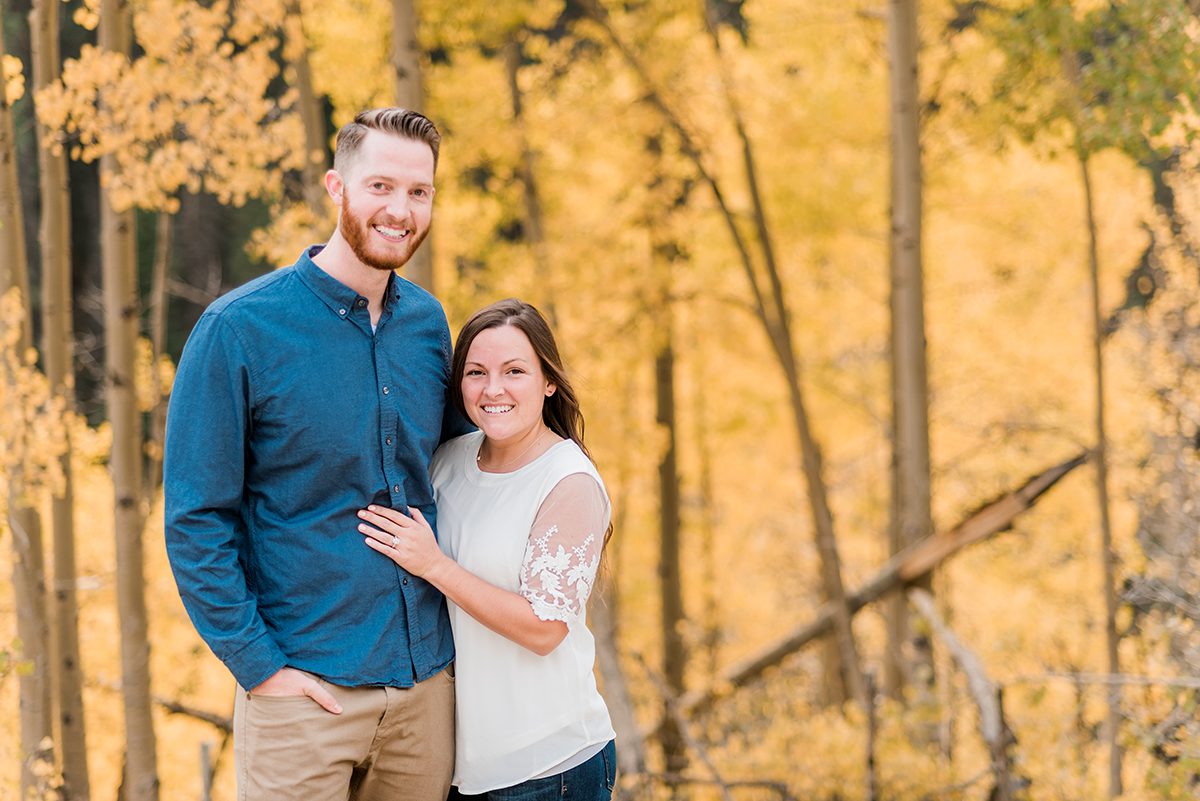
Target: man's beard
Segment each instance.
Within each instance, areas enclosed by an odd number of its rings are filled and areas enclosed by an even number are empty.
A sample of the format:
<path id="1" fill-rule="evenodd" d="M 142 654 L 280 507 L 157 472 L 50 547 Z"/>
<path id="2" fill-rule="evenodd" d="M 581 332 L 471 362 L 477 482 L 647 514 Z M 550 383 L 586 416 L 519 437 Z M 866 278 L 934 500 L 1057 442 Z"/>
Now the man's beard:
<path id="1" fill-rule="evenodd" d="M 343 238 L 347 241 L 357 258 L 363 263 L 375 269 L 386 271 L 400 270 L 407 263 L 428 234 L 429 227 L 419 231 L 411 230 L 403 244 L 405 248 L 399 251 L 388 249 L 377 245 L 373 251 L 371 245 L 371 224 L 352 212 L 348 197 L 344 195 L 339 224 L 339 230 Z"/>

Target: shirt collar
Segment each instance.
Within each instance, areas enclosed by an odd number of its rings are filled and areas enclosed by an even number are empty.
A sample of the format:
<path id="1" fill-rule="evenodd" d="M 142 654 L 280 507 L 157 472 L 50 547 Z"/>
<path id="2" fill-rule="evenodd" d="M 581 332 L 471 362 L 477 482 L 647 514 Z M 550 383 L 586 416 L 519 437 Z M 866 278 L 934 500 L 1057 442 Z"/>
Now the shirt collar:
<path id="1" fill-rule="evenodd" d="M 348 319 L 353 309 L 365 307 L 367 302 L 365 298 L 330 275 L 318 266 L 312 259 L 324 248 L 324 244 L 315 244 L 305 249 L 294 265 L 294 269 L 306 286 L 339 317 Z M 384 293 L 384 307 L 386 311 L 400 296 L 400 282 L 394 272 L 389 277 L 387 286 Z"/>

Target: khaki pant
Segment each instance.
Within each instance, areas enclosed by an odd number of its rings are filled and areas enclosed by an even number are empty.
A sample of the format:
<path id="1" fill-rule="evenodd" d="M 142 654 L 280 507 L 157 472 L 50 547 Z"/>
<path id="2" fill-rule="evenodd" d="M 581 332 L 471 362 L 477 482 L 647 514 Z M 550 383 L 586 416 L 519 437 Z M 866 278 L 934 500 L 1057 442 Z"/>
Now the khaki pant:
<path id="1" fill-rule="evenodd" d="M 233 712 L 239 801 L 348 801 L 443 801 L 448 794 L 454 761 L 454 688 L 451 670 L 445 670 L 411 688 L 375 687 L 351 688 L 321 682 L 343 707 L 341 715 L 331 714 L 308 697 L 255 696 L 240 687 Z"/>

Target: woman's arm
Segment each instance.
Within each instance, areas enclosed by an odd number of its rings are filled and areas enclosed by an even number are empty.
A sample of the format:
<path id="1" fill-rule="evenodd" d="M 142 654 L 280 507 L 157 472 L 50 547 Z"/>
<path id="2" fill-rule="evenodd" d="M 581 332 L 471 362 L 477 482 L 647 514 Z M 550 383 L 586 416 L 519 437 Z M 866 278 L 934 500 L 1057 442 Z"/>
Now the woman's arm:
<path id="1" fill-rule="evenodd" d="M 499 588 L 464 569 L 440 550 L 429 525 L 418 509 L 409 506 L 411 518 L 391 509 L 373 505 L 358 513 L 363 522 L 358 529 L 367 536 L 366 544 L 407 570 L 434 585 L 449 599 L 489 629 L 540 655 L 550 654 L 569 632 L 565 622 L 539 619 L 526 599 L 517 593 Z"/>
<path id="2" fill-rule="evenodd" d="M 596 573 L 608 516 L 607 502 L 597 481 L 585 474 L 574 474 L 563 479 L 553 488 L 539 510 L 531 530 L 521 570 L 521 585 L 518 593 L 500 588 L 464 569 L 439 549 L 432 531 L 420 511 L 410 507 L 411 517 L 384 507 L 372 506 L 359 512 L 361 532 L 367 535 L 367 545 L 438 588 L 444 595 L 486 627 L 541 656 L 551 653 L 567 635 L 570 623 L 581 615 Z"/>

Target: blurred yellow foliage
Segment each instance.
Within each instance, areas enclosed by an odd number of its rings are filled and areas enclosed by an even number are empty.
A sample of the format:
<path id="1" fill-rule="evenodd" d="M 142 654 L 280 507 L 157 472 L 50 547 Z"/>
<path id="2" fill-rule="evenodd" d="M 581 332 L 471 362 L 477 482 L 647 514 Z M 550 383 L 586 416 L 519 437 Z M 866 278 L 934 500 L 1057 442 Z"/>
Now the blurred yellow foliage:
<path id="1" fill-rule="evenodd" d="M 25 315 L 23 299 L 19 290 L 14 287 L 0 297 L 0 407 L 5 412 L 0 415 L 0 522 L 6 529 L 9 499 L 20 498 L 23 504 L 32 503 L 45 488 L 54 491 L 63 480 L 58 457 L 64 452 L 64 421 L 66 410 L 62 400 L 52 396 L 47 379 L 36 367 L 37 354 L 33 349 L 23 351 L 19 346 Z"/>
<path id="2" fill-rule="evenodd" d="M 255 231 L 247 245 L 248 252 L 254 257 L 271 266 L 285 266 L 294 262 L 299 248 L 324 241 L 335 222 L 331 206 L 327 205 L 327 214 L 319 220 L 306 203 L 294 203 L 285 205 L 279 204 L 273 207 L 269 224 Z"/>
<path id="3" fill-rule="evenodd" d="M 619 523 L 607 557 L 618 587 L 621 651 L 661 661 L 658 466 L 667 432 L 655 419 L 654 359 L 672 322 L 684 540 L 682 550 L 688 688 L 722 684 L 721 672 L 808 622 L 823 600 L 788 396 L 720 211 L 640 80 L 590 22 L 557 23 L 567 4 L 551 0 L 493 3 L 430 0 L 419 4 L 429 112 L 444 133 L 433 238 L 438 291 L 454 327 L 485 302 L 516 294 L 551 312 Z M 922 3 L 926 300 L 935 519 L 941 531 L 1048 465 L 1091 444 L 1092 397 L 1083 205 L 1075 164 L 998 136 L 986 89 L 996 59 L 969 27 L 950 36 L 967 3 Z M 752 33 L 745 43 L 727 27 L 721 40 L 750 135 L 825 469 L 847 587 L 858 588 L 886 561 L 889 500 L 887 20 L 860 4 L 759 0 L 738 5 Z M 305 156 L 284 58 L 307 42 L 314 83 L 338 126 L 363 107 L 392 103 L 390 4 L 382 0 L 147 1 L 136 4 L 137 60 L 85 48 L 58 85 L 37 98 L 40 116 L 80 158 L 117 157 L 107 183 L 124 204 L 172 210 L 179 191 L 210 190 L 226 203 L 267 196 L 272 222 L 252 237 L 251 253 L 274 266 L 327 235 L 333 220 L 279 199 L 284 175 Z M 939 569 L 934 586 L 950 624 L 1003 688 L 1017 774 L 1029 781 L 1029 801 L 1101 798 L 1107 777 L 1095 730 L 1106 713 L 1103 687 L 1061 677 L 1104 664 L 1099 549 L 1091 467 L 1080 468 L 1005 532 L 965 551 Z M 1162 246 L 1155 303 L 1123 313 L 1107 347 L 1116 548 L 1124 577 L 1170 570 L 1194 553 L 1200 457 L 1185 445 L 1200 422 L 1200 282 L 1193 260 Z M 2 466 L 24 465 L 31 497 L 45 501 L 62 424 L 71 428 L 80 528 L 79 587 L 94 787 L 117 787 L 121 757 L 110 481 L 104 470 L 112 432 L 54 408 L 30 357 L 5 350 L 6 370 L 20 379 L 0 388 Z M 865 798 L 866 722 L 862 709 L 821 705 L 819 648 L 810 645 L 747 687 L 732 688 L 693 727 L 725 779 L 780 780 L 795 799 Z M 938 697 L 880 701 L 875 755 L 881 796 L 896 801 L 987 798 L 989 758 L 964 679 L 937 642 Z M 605 4 L 700 148 L 744 233 L 753 227 L 741 151 L 694 2 Z M 155 693 L 224 716 L 232 709 L 233 682 L 187 622 L 164 558 L 157 498 L 146 529 Z M 1117 309 L 1152 231 L 1160 244 L 1179 242 L 1152 203 L 1157 188 L 1138 162 L 1111 150 L 1094 157 L 1103 308 Z M 1200 756 L 1187 738 L 1161 745 L 1163 721 L 1197 712 L 1194 695 L 1155 685 L 1125 691 L 1126 801 L 1187 799 Z M 1131 673 L 1174 676 L 1197 652 L 1195 626 L 1176 616 L 1125 611 L 1121 661 Z M 198 796 L 197 749 L 221 737 L 211 725 L 158 711 L 164 801 Z M 881 610 L 870 606 L 853 621 L 865 667 L 879 674 L 887 639 Z M 1200 167 L 1189 153 L 1171 185 L 1184 220 L 1200 220 Z M 626 658 L 634 706 L 642 724 L 659 719 L 662 704 L 651 681 Z M 173 375 L 139 343 L 139 407 L 151 408 L 154 370 L 165 393 Z M 233 798 L 232 755 L 226 752 L 213 797 Z M 538 203 L 543 241 L 532 242 L 531 194 Z M 0 682 L 0 703 L 15 707 L 15 682 Z M 737 790 L 736 801 L 775 797 L 762 788 Z M 12 748 L 0 743 L 0 770 L 12 770 Z M 11 615 L 1 615 L 0 643 L 11 641 Z M 948 748 L 921 739 L 930 730 L 945 733 Z M 696 800 L 720 797 L 706 785 L 688 791 Z M 1150 530 L 1155 513 L 1175 522 Z M 94 2 L 79 11 L 94 23 Z"/>
<path id="4" fill-rule="evenodd" d="M 25 80 L 22 63 L 18 57 L 6 53 L 0 60 L 0 80 L 3 80 L 5 91 L 5 99 L 10 105 L 16 102 L 24 96 L 25 88 Z"/>
<path id="5" fill-rule="evenodd" d="M 62 131 L 73 158 L 90 162 L 106 154 L 114 157 L 115 173 L 101 176 L 116 208 L 178 210 L 178 192 L 206 190 L 227 204 L 241 205 L 250 197 L 279 195 L 282 172 L 301 166 L 303 134 L 291 91 L 274 98 L 267 90 L 280 71 L 273 55 L 279 43 L 282 3 L 265 2 L 239 3 L 233 29 L 226 31 L 229 8 L 225 1 L 206 6 L 172 0 L 145 0 L 135 18 L 135 33 L 145 54 L 131 62 L 119 54 L 85 45 L 78 58 L 65 62 L 61 81 L 38 93 L 38 117 L 49 129 Z"/>

